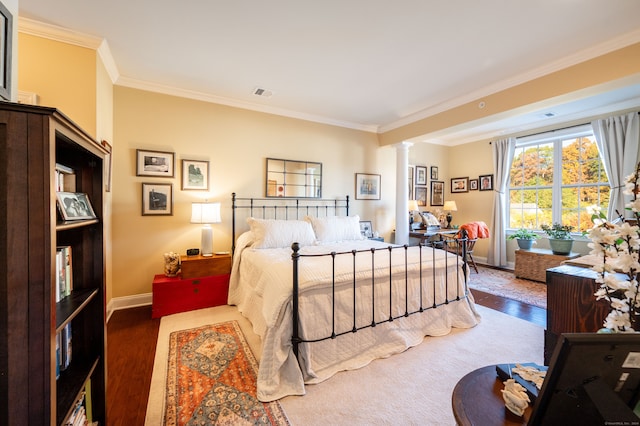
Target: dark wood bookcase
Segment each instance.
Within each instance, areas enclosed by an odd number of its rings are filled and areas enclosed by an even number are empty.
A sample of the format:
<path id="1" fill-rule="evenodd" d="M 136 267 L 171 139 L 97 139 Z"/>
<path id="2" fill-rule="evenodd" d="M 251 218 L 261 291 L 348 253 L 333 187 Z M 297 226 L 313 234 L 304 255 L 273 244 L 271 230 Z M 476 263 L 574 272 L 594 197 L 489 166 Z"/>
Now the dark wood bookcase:
<path id="1" fill-rule="evenodd" d="M 70 414 L 76 402 L 90 382 L 92 420 L 106 425 L 106 358 L 105 289 L 103 207 L 104 177 L 103 166 L 107 152 L 100 144 L 56 109 L 0 102 L 0 383 L 0 425 L 60 425 Z M 62 222 L 56 206 L 56 162 L 72 169 L 75 174 L 75 192 L 87 194 L 97 219 Z M 56 246 L 72 246 L 73 292 L 56 303 Z M 69 322 L 72 330 L 72 355 L 70 365 L 56 379 L 56 336 Z"/>

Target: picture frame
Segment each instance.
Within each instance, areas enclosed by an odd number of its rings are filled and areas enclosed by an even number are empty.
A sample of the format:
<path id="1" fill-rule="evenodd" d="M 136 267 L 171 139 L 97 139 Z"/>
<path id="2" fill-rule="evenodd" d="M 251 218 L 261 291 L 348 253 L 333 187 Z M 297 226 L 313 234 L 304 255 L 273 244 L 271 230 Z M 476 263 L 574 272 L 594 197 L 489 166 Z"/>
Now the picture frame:
<path id="1" fill-rule="evenodd" d="M 436 166 L 431 166 L 430 170 L 431 180 L 438 180 L 438 167 Z"/>
<path id="2" fill-rule="evenodd" d="M 105 192 L 111 192 L 112 174 L 112 147 L 110 143 L 106 140 L 102 140 L 101 143 L 103 147 L 107 150 L 107 154 L 105 156 L 104 167 Z"/>
<path id="3" fill-rule="evenodd" d="M 142 183 L 142 216 L 153 215 L 164 215 L 169 216 L 173 215 L 173 183 Z"/>
<path id="4" fill-rule="evenodd" d="M 11 73 L 12 65 L 13 22 L 13 16 L 5 6 L 0 1 L 0 98 L 11 102 L 11 83 L 12 77 Z"/>
<path id="5" fill-rule="evenodd" d="M 209 161 L 193 160 L 184 159 L 181 161 L 182 167 L 182 190 L 209 190 Z"/>
<path id="6" fill-rule="evenodd" d="M 437 181 L 432 180 L 431 183 L 430 206 L 444 206 L 444 181 Z"/>
<path id="7" fill-rule="evenodd" d="M 360 226 L 360 231 L 362 236 L 366 238 L 371 238 L 373 237 L 373 233 L 372 222 L 370 221 L 361 221 L 359 222 Z"/>
<path id="8" fill-rule="evenodd" d="M 171 152 L 146 150 L 136 149 L 136 176 L 169 177 L 173 179 L 174 175 L 175 153 Z"/>
<path id="9" fill-rule="evenodd" d="M 407 177 L 408 177 L 407 181 L 408 187 L 408 193 L 409 195 L 414 194 L 415 176 L 415 166 L 409 164 L 408 168 L 408 172 Z"/>
<path id="10" fill-rule="evenodd" d="M 416 200 L 419 207 L 422 207 L 427 206 L 427 187 L 425 186 L 416 186 L 415 191 L 415 200 Z"/>
<path id="11" fill-rule="evenodd" d="M 486 175 L 480 175 L 479 178 L 479 190 L 482 191 L 488 191 L 493 190 L 493 174 L 490 174 Z"/>
<path id="12" fill-rule="evenodd" d="M 469 182 L 469 190 L 478 190 L 478 179 L 470 179 Z"/>
<path id="13" fill-rule="evenodd" d="M 355 173 L 355 198 L 362 200 L 380 200 L 381 194 L 381 174 Z"/>
<path id="14" fill-rule="evenodd" d="M 451 181 L 451 193 L 461 193 L 468 192 L 469 190 L 469 178 L 467 177 L 459 177 L 457 178 L 452 178 Z"/>
<path id="15" fill-rule="evenodd" d="M 420 166 L 416 166 L 415 169 L 415 185 L 426 185 L 427 183 L 427 167 Z"/>
<path id="16" fill-rule="evenodd" d="M 61 217 L 63 221 L 84 220 L 96 219 L 96 215 L 90 202 L 88 195 L 84 193 L 66 192 L 61 191 L 56 193 L 58 209 Z"/>

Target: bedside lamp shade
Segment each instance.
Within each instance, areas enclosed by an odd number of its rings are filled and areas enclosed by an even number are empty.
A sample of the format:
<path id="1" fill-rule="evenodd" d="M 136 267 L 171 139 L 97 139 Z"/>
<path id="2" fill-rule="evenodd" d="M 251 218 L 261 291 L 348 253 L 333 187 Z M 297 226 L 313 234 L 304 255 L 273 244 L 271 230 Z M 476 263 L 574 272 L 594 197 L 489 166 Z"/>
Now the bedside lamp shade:
<path id="1" fill-rule="evenodd" d="M 443 210 L 447 211 L 446 220 L 447 218 L 447 228 L 451 228 L 452 215 L 451 214 L 452 211 L 457 211 L 457 206 L 455 201 L 445 201 L 443 208 Z"/>
<path id="2" fill-rule="evenodd" d="M 213 248 L 212 229 L 210 224 L 215 223 L 221 223 L 220 208 L 220 203 L 212 203 L 205 202 L 201 203 L 192 203 L 192 210 L 191 223 L 196 223 L 203 224 L 201 240 L 201 256 L 212 256 L 213 252 Z"/>
<path id="3" fill-rule="evenodd" d="M 419 206 L 418 205 L 417 200 L 409 200 L 408 207 L 410 212 L 411 211 L 417 211 L 419 210 Z"/>

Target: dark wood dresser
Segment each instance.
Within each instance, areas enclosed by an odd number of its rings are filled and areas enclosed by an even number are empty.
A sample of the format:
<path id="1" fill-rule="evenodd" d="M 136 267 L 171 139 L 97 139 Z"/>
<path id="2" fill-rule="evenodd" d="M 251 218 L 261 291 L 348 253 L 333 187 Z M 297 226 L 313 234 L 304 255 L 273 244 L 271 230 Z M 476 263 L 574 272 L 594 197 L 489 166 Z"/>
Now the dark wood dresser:
<path id="1" fill-rule="evenodd" d="M 610 311 L 609 303 L 603 300 L 596 301 L 594 294 L 598 287 L 595 281 L 597 274 L 591 268 L 568 265 L 563 265 L 556 267 L 546 270 L 547 297 L 547 328 L 545 332 L 544 363 L 548 366 L 561 333 L 578 332 L 595 332 L 603 327 L 603 321 Z"/>

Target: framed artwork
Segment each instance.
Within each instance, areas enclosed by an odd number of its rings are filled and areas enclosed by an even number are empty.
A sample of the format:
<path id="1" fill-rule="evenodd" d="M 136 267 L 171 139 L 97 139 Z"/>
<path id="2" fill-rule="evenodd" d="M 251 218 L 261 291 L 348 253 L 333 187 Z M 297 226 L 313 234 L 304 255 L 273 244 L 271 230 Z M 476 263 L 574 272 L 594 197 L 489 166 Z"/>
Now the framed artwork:
<path id="1" fill-rule="evenodd" d="M 363 237 L 367 238 L 371 238 L 373 237 L 373 233 L 372 222 L 370 221 L 361 221 L 359 222 L 360 226 L 360 231 Z"/>
<path id="2" fill-rule="evenodd" d="M 461 177 L 459 178 L 452 178 L 451 181 L 451 193 L 455 193 L 468 192 L 468 186 L 469 178 L 467 177 Z"/>
<path id="3" fill-rule="evenodd" d="M 444 206 L 444 181 L 437 181 L 431 180 L 431 189 L 430 206 Z"/>
<path id="4" fill-rule="evenodd" d="M 105 157 L 104 166 L 104 171 L 105 189 L 106 193 L 111 191 L 112 169 L 112 147 L 110 143 L 105 140 L 102 140 L 101 144 L 108 152 Z"/>
<path id="5" fill-rule="evenodd" d="M 430 175 L 431 173 L 431 180 L 438 180 L 438 167 L 436 166 L 431 166 L 430 171 L 431 169 Z"/>
<path id="6" fill-rule="evenodd" d="M 174 177 L 174 172 L 175 154 L 171 152 L 155 151 L 142 150 L 138 149 L 136 152 L 136 176 L 143 176 L 168 177 Z"/>
<path id="7" fill-rule="evenodd" d="M 416 186 L 415 191 L 415 199 L 419 207 L 427 206 L 427 187 L 423 186 Z"/>
<path id="8" fill-rule="evenodd" d="M 89 200 L 88 195 L 83 193 L 61 192 L 56 193 L 58 205 L 58 209 L 63 220 L 66 221 L 78 220 L 95 219 L 96 217 L 95 213 Z"/>
<path id="9" fill-rule="evenodd" d="M 489 174 L 491 175 L 480 175 L 479 178 L 480 191 L 494 190 L 493 189 L 493 174 Z"/>
<path id="10" fill-rule="evenodd" d="M 427 183 L 427 167 L 417 166 L 415 168 L 415 185 L 426 185 Z"/>
<path id="11" fill-rule="evenodd" d="M 409 164 L 408 169 L 407 179 L 408 187 L 408 193 L 410 197 L 412 193 L 413 195 L 414 193 L 415 177 L 415 166 Z"/>
<path id="12" fill-rule="evenodd" d="M 6 7 L 0 1 L 0 97 L 5 100 L 10 101 L 11 99 L 11 79 L 12 57 L 12 49 L 13 19 L 12 15 Z"/>
<path id="13" fill-rule="evenodd" d="M 355 192 L 355 199 L 370 200 L 380 200 L 380 195 L 381 175 L 375 174 L 356 173 Z"/>
<path id="14" fill-rule="evenodd" d="M 190 160 L 182 159 L 182 190 L 209 190 L 209 161 Z"/>
<path id="15" fill-rule="evenodd" d="M 173 184 L 169 183 L 142 183 L 142 215 L 172 215 L 173 194 L 172 194 Z"/>
<path id="16" fill-rule="evenodd" d="M 470 179 L 469 182 L 469 189 L 472 190 L 478 190 L 478 179 Z"/>

